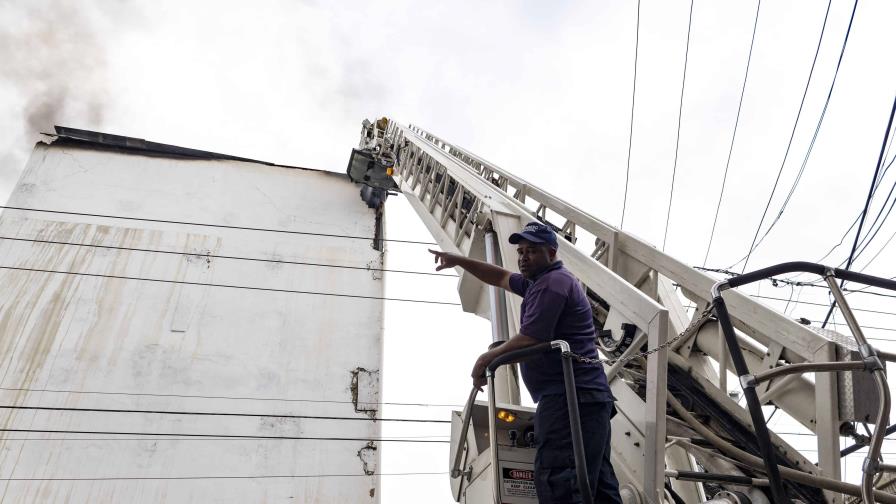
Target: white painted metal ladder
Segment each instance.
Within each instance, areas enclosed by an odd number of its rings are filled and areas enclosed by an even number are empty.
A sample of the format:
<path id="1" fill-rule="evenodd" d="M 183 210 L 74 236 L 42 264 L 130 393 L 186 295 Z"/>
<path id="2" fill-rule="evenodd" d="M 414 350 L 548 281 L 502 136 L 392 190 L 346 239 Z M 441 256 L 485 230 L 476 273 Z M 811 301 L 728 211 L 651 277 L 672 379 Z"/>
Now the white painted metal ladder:
<path id="1" fill-rule="evenodd" d="M 644 344 L 654 349 L 686 329 L 711 303 L 714 278 L 687 265 L 630 234 L 616 228 L 487 161 L 420 128 L 383 120 L 365 124 L 360 147 L 394 155 L 398 186 L 443 250 L 486 260 L 486 234 L 496 232 L 499 251 L 493 259 L 497 264 L 514 265 L 516 256 L 505 244 L 509 235 L 534 219 L 552 224 L 561 238 L 559 252 L 566 266 L 587 288 L 604 323 L 614 329 L 621 322 L 637 326 L 632 352 Z M 686 440 L 667 437 L 667 406 L 678 402 L 667 394 L 668 368 L 683 371 L 719 409 L 744 426 L 751 426 L 749 413 L 729 396 L 727 378 L 729 356 L 721 326 L 713 319 L 666 349 L 651 354 L 643 365 L 643 388 L 638 392 L 622 379 L 622 364 L 606 369 L 620 414 L 614 420 L 613 445 L 614 464 L 621 481 L 634 486 L 648 503 L 666 502 L 668 493 L 664 485 L 668 471 L 696 471 Z M 748 368 L 754 372 L 785 364 L 835 361 L 850 350 L 840 342 L 814 331 L 734 290 L 726 294 L 727 309 Z M 841 479 L 839 442 L 841 419 L 837 374 L 820 373 L 813 382 L 802 377 L 789 377 L 765 383 L 758 390 L 761 404 L 774 403 L 817 435 L 819 459 L 816 466 L 772 432 L 772 443 L 791 466 L 811 474 Z M 494 320 L 483 283 L 461 271 L 458 287 L 463 309 Z M 670 486 L 687 502 L 701 502 L 707 498 L 698 483 L 673 479 Z M 519 299 L 509 299 L 503 313 L 511 335 L 518 330 Z M 823 499 L 830 503 L 843 502 L 840 493 L 825 490 Z M 681 295 L 697 306 L 690 317 Z M 513 384 L 508 384 L 508 394 L 513 398 Z"/>

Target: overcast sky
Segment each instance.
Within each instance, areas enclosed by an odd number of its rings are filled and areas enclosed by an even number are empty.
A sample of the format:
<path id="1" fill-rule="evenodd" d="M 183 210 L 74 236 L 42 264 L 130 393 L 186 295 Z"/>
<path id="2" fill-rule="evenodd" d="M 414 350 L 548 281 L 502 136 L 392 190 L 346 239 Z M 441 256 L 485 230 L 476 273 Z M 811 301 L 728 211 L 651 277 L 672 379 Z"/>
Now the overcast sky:
<path id="1" fill-rule="evenodd" d="M 630 175 L 624 228 L 661 247 L 669 202 L 690 1 L 644 0 L 641 4 L 638 74 L 629 160 L 637 5 L 634 0 L 587 2 L 393 2 L 60 1 L 0 1 L 0 194 L 4 199 L 18 178 L 37 131 L 61 124 L 311 168 L 343 172 L 363 119 L 382 115 L 423 126 L 571 202 L 611 224 L 620 224 L 627 167 Z M 746 254 L 785 155 L 828 4 L 827 0 L 767 0 L 761 6 L 736 137 L 732 141 L 757 5 L 755 1 L 695 0 L 682 112 L 676 180 L 666 250 L 689 264 L 703 265 L 726 164 L 729 173 L 707 266 L 729 267 Z M 836 85 L 806 170 L 778 224 L 750 259 L 751 268 L 788 260 L 817 260 L 839 241 L 865 202 L 896 88 L 894 64 L 896 1 L 861 0 Z M 385 400 L 458 404 L 468 392 L 468 368 L 491 339 L 487 323 L 452 308 L 387 305 Z M 822 113 L 854 1 L 833 0 L 820 52 L 796 132 L 763 232 L 793 183 Z M 390 445 L 384 448 L 384 472 L 446 470 L 448 449 Z M 387 278 L 388 295 L 457 300 L 452 279 L 392 275 Z M 384 481 L 384 502 L 411 502 L 434 491 L 448 503 L 446 476 Z M 896 230 L 888 221 L 855 266 L 862 268 L 882 249 L 865 271 L 892 277 L 896 244 L 883 249 Z M 394 197 L 388 204 L 387 232 L 392 238 L 429 239 L 407 203 Z M 388 260 L 392 267 L 427 269 L 429 259 L 420 247 L 390 244 Z M 894 299 L 856 294 L 856 306 L 896 312 Z M 787 312 L 820 321 L 825 308 L 789 304 Z M 870 215 L 875 216 L 896 178 L 896 169 L 885 176 Z M 387 426 L 385 434 L 446 435 L 438 425 L 423 432 Z M 447 419 L 444 407 L 391 413 Z M 871 314 L 862 321 L 877 327 L 896 327 L 893 316 Z M 825 262 L 836 264 L 847 257 L 854 233 Z M 764 285 L 762 295 L 788 298 L 792 290 Z M 806 288 L 799 299 L 824 303 L 827 294 Z M 868 335 L 887 339 L 895 333 L 875 330 Z"/>

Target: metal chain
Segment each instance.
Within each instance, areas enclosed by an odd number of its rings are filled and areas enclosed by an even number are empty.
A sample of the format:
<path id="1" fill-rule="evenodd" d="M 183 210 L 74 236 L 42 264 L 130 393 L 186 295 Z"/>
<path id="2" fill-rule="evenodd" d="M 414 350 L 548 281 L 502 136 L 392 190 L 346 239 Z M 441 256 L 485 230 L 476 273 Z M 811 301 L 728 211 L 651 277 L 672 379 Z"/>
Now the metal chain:
<path id="1" fill-rule="evenodd" d="M 617 362 L 626 363 L 639 358 L 645 358 L 661 350 L 669 347 L 683 338 L 688 337 L 693 333 L 708 320 L 712 317 L 713 309 L 711 302 L 705 310 L 685 329 L 681 333 L 655 348 L 650 349 L 644 352 L 638 353 L 625 357 L 621 357 L 610 359 L 589 358 L 572 352 L 562 352 L 562 357 L 569 357 L 581 363 L 594 365 L 601 364 L 610 366 L 616 364 Z"/>

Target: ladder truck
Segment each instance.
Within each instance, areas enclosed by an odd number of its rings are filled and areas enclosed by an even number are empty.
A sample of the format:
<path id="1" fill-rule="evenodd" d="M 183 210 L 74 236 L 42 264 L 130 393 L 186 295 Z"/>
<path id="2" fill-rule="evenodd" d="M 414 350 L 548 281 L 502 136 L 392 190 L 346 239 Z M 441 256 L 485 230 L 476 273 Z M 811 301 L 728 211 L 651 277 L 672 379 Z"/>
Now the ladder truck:
<path id="1" fill-rule="evenodd" d="M 506 266 L 515 263 L 515 251 L 506 243 L 509 235 L 536 218 L 558 232 L 560 257 L 582 284 L 591 303 L 604 366 L 619 412 L 612 420 L 612 459 L 626 504 L 731 503 L 896 503 L 894 468 L 878 460 L 891 408 L 884 363 L 896 358 L 869 345 L 836 282 L 839 278 L 896 291 L 896 282 L 811 263 L 787 263 L 721 281 L 691 267 L 633 235 L 616 228 L 486 160 L 419 127 L 383 118 L 363 122 L 360 143 L 352 152 L 347 171 L 350 178 L 361 185 L 361 196 L 370 207 L 379 209 L 390 194 L 404 194 L 441 249 Z M 515 366 L 496 361 L 489 368 L 488 401 L 478 399 L 474 388 L 463 411 L 452 412 L 450 488 L 456 502 L 473 503 L 534 503 L 532 409 L 522 405 Z M 776 275 L 797 271 L 816 274 L 827 283 L 849 325 L 851 336 L 801 324 L 737 291 L 737 287 Z M 521 302 L 461 271 L 457 287 L 463 309 L 491 320 L 495 345 L 517 332 Z M 760 406 L 774 404 L 816 435 L 818 463 L 814 464 L 767 427 Z M 841 481 L 841 456 L 869 445 L 860 486 Z M 746 406 L 729 395 L 729 372 L 740 382 Z M 853 422 L 874 423 L 873 434 L 865 437 L 854 430 Z M 559 341 L 537 351 L 562 351 L 566 363 L 572 357 Z M 854 445 L 841 450 L 841 437 Z"/>

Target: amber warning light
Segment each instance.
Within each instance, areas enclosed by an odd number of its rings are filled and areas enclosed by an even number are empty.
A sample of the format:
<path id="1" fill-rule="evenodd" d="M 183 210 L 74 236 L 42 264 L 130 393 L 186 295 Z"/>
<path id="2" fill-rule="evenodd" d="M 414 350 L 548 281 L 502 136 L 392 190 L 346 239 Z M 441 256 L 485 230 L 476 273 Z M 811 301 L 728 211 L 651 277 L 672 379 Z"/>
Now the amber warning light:
<path id="1" fill-rule="evenodd" d="M 505 410 L 501 410 L 496 414 L 497 418 L 505 422 L 510 423 L 514 421 L 516 417 L 513 413 Z"/>

